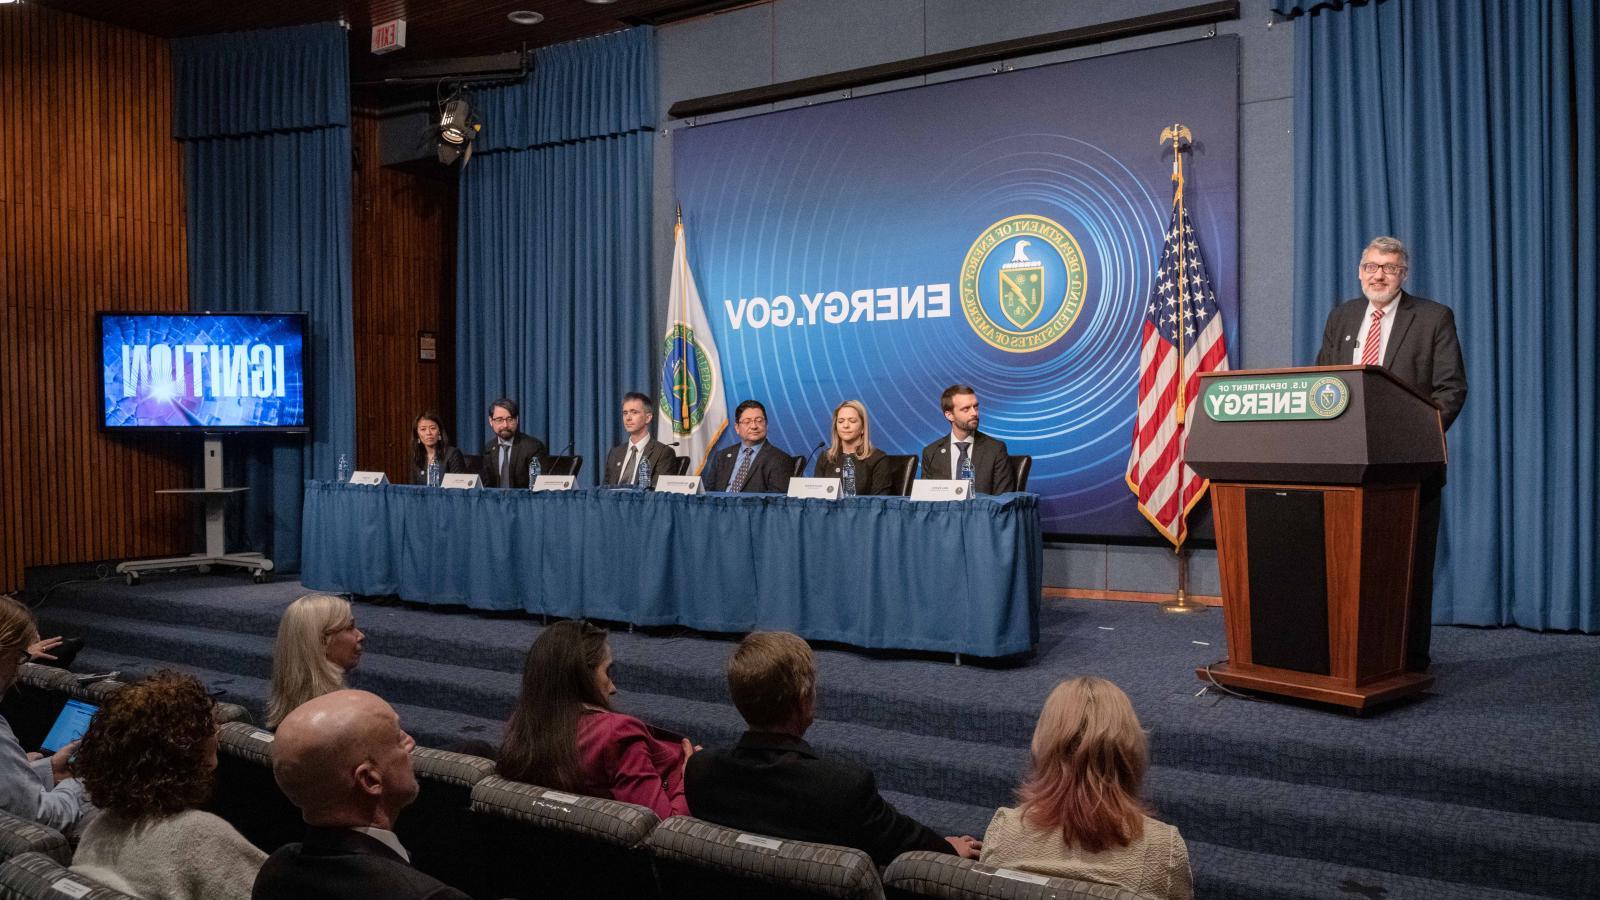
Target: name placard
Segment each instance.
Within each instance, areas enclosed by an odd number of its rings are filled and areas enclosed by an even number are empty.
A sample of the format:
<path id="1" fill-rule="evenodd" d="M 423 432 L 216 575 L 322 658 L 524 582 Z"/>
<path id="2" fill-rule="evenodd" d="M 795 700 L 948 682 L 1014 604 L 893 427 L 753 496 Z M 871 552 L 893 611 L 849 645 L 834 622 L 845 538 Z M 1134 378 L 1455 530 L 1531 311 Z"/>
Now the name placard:
<path id="1" fill-rule="evenodd" d="M 794 477 L 790 480 L 787 496 L 792 498 L 836 500 L 842 495 L 841 478 Z"/>
<path id="2" fill-rule="evenodd" d="M 971 486 L 966 479 L 916 479 L 913 483 L 910 499 L 914 501 L 947 501 L 966 500 L 970 497 Z"/>
<path id="3" fill-rule="evenodd" d="M 348 482 L 353 485 L 366 485 L 375 486 L 389 483 L 386 474 L 380 471 L 355 471 Z"/>
<path id="4" fill-rule="evenodd" d="M 573 490 L 576 482 L 576 476 L 570 475 L 539 475 L 532 486 L 532 492 L 559 491 Z"/>
<path id="5" fill-rule="evenodd" d="M 477 489 L 481 487 L 481 479 L 478 473 L 456 473 L 443 475 L 440 487 L 447 489 Z"/>
<path id="6" fill-rule="evenodd" d="M 654 490 L 659 493 L 669 493 L 699 496 L 705 493 L 702 480 L 699 476 L 690 475 L 680 476 L 662 475 L 658 481 Z"/>

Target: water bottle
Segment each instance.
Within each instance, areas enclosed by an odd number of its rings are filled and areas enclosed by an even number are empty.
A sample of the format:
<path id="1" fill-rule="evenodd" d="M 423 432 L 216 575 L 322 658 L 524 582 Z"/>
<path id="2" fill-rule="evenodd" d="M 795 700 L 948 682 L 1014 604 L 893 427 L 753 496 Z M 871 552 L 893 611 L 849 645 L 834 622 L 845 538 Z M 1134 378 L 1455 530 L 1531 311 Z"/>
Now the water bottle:
<path id="1" fill-rule="evenodd" d="M 641 457 L 637 467 L 634 485 L 634 489 L 640 491 L 649 491 L 652 487 L 652 473 L 650 464 L 647 458 Z"/>
<path id="2" fill-rule="evenodd" d="M 971 464 L 970 459 L 963 461 L 960 474 L 962 479 L 966 481 L 968 485 L 967 497 L 970 499 L 976 494 L 975 483 L 975 474 Z"/>
<path id="3" fill-rule="evenodd" d="M 352 470 L 348 454 L 344 453 L 340 453 L 337 462 L 337 481 L 341 483 L 349 482 Z"/>
<path id="4" fill-rule="evenodd" d="M 427 473 L 426 482 L 429 487 L 439 487 L 442 481 L 442 466 L 436 461 L 430 461 L 427 467 Z"/>
<path id="5" fill-rule="evenodd" d="M 842 495 L 846 497 L 852 497 L 857 496 L 857 482 L 855 462 L 853 454 L 845 454 L 841 469 Z"/>
<path id="6" fill-rule="evenodd" d="M 536 482 L 542 471 L 540 460 L 538 454 L 533 454 L 530 458 L 528 465 L 528 486 L 530 490 L 534 489 Z"/>

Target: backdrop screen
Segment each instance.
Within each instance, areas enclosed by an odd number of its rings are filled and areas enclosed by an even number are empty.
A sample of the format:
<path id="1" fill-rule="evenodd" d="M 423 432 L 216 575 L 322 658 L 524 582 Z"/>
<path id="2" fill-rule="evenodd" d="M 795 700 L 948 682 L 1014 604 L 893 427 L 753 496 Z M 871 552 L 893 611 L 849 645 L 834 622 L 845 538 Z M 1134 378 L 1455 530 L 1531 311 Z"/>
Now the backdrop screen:
<path id="1" fill-rule="evenodd" d="M 681 129 L 673 133 L 675 175 L 689 255 L 722 363 L 730 407 L 747 396 L 765 401 L 772 441 L 792 454 L 804 453 L 829 434 L 831 410 L 843 399 L 860 398 L 869 410 L 873 443 L 893 453 L 914 453 L 949 430 L 937 402 L 944 386 L 962 381 L 978 388 L 983 430 L 1035 459 L 1029 489 L 1041 495 L 1044 527 L 1048 533 L 1137 537 L 1153 536 L 1124 480 L 1136 410 L 1140 336 L 1172 207 L 1171 153 L 1159 140 L 1164 129 L 1179 122 L 1192 132 L 1195 152 L 1186 153 L 1186 203 L 1233 349 L 1237 312 L 1237 42 L 1220 38 L 950 82 Z"/>
<path id="2" fill-rule="evenodd" d="M 266 313 L 210 314 L 141 314 L 102 312 L 99 317 L 102 352 L 102 424 L 105 429 L 307 431 L 304 368 L 306 317 L 302 314 Z"/>

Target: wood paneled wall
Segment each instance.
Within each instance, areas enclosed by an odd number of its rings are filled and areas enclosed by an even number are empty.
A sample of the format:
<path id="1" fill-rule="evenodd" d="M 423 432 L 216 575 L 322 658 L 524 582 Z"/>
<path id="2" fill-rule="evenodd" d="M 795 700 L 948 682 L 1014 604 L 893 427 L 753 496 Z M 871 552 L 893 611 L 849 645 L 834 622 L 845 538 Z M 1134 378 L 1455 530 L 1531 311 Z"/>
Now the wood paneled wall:
<path id="1" fill-rule="evenodd" d="M 4 89 L 7 126 L 0 130 L 0 470 L 0 591 L 17 589 L 25 566 L 186 552 L 195 533 L 194 512 L 183 500 L 153 495 L 157 488 L 188 487 L 199 446 L 188 439 L 160 436 L 111 437 L 96 430 L 99 362 L 95 310 L 180 310 L 187 307 L 186 242 L 180 145 L 171 139 L 172 86 L 168 42 L 31 4 L 0 6 L 0 85 Z"/>
<path id="2" fill-rule="evenodd" d="M 427 409 L 439 414 L 448 433 L 454 421 L 454 377 L 455 261 L 457 187 L 453 178 L 433 178 L 379 165 L 379 120 L 374 113 L 357 110 L 352 120 L 355 167 L 353 194 L 353 319 L 356 359 L 357 467 L 384 470 L 393 482 L 409 481 L 410 430 L 415 417 Z M 419 334 L 423 330 L 438 334 L 438 360 L 430 362 L 419 359 Z"/>

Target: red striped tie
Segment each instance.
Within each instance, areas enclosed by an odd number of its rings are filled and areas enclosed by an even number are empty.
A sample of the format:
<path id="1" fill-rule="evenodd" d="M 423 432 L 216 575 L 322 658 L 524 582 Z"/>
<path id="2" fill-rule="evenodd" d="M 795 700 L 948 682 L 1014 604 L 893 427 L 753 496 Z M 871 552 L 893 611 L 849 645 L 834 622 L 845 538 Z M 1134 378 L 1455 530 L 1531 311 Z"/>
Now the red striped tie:
<path id="1" fill-rule="evenodd" d="M 1376 365 L 1380 363 L 1381 336 L 1381 321 L 1384 315 L 1384 309 L 1375 309 L 1372 314 L 1371 321 L 1366 337 L 1363 343 L 1361 364 L 1366 365 Z"/>

